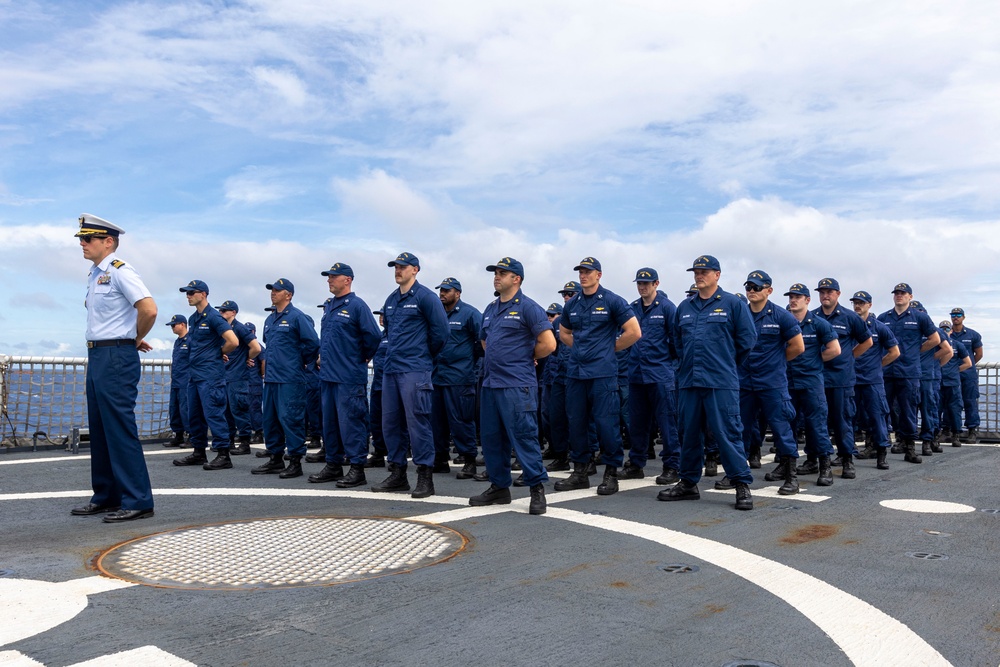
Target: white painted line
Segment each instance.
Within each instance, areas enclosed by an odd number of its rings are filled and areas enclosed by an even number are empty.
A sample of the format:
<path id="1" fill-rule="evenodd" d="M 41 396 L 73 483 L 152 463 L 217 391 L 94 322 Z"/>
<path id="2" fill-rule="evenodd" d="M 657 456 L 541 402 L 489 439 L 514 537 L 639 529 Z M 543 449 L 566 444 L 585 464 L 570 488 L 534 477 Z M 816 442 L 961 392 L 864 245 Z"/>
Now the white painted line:
<path id="1" fill-rule="evenodd" d="M 494 515 L 514 511 L 512 503 L 507 505 L 497 505 L 478 507 L 467 507 L 460 509 L 448 510 L 421 515 L 406 517 L 407 519 L 432 523 L 442 524 L 450 522 L 470 519 L 483 516 Z"/>
<path id="2" fill-rule="evenodd" d="M 892 665 L 950 666 L 949 662 L 935 649 L 905 625 L 873 606 L 817 578 L 777 562 L 725 544 L 660 527 L 599 515 L 588 515 L 559 507 L 550 509 L 544 517 L 563 520 L 637 537 L 661 544 L 729 571 L 779 597 L 828 635 L 857 667 L 882 667 Z M 872 628 L 877 628 L 877 641 L 873 641 Z"/>
<path id="3" fill-rule="evenodd" d="M 38 464 L 47 463 L 60 463 L 89 461 L 91 457 L 89 454 L 80 454 L 74 455 L 67 452 L 61 452 L 56 456 L 42 458 L 26 459 L 22 459 L 10 461 L 0 461 L 0 465 Z M 178 456 L 178 450 L 164 450 L 162 451 L 144 451 L 144 457 L 154 456 L 167 455 L 172 454 Z"/>
<path id="4" fill-rule="evenodd" d="M 830 499 L 829 496 L 814 495 L 802 490 L 797 494 L 784 496 L 777 493 L 778 486 L 768 486 L 766 487 L 751 489 L 752 496 L 757 497 L 765 497 L 816 503 L 822 502 Z M 722 490 L 711 488 L 713 489 L 704 489 L 701 491 L 717 494 L 726 494 L 735 496 L 735 490 Z"/>
<path id="5" fill-rule="evenodd" d="M 964 504 L 942 501 L 938 501 L 918 499 L 892 499 L 880 501 L 880 505 L 886 508 L 902 511 L 918 513 L 955 514 L 974 512 L 975 508 Z"/>
<path id="6" fill-rule="evenodd" d="M 44 667 L 43 663 L 38 662 L 17 651 L 0 651 L 0 665 L 7 667 Z"/>
<path id="7" fill-rule="evenodd" d="M 414 499 L 407 493 L 376 493 L 368 491 L 339 490 L 318 488 L 264 489 L 254 488 L 211 488 L 199 489 L 195 488 L 165 489 L 156 488 L 153 496 L 192 496 L 293 497 L 318 497 L 381 500 L 396 502 L 455 505 L 462 506 L 468 504 L 468 498 L 435 495 L 428 498 Z M 0 494 L 0 501 L 9 500 L 30 500 L 84 497 L 93 496 L 91 489 L 77 491 L 60 491 Z"/>
<path id="8" fill-rule="evenodd" d="M 158 648 L 154 646 L 146 646 L 135 649 L 113 654 L 74 664 L 69 667 L 134 667 L 138 666 L 147 667 L 196 667 L 196 664 L 180 658 Z"/>

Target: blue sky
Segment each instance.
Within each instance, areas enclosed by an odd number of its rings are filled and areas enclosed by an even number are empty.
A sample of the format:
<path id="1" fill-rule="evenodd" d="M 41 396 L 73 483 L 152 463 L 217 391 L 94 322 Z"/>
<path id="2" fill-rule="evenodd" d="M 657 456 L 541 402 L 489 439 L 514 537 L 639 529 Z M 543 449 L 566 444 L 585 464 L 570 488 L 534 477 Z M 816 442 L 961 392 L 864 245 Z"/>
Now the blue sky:
<path id="1" fill-rule="evenodd" d="M 659 269 L 663 288 L 674 298 L 688 286 L 690 260 L 705 252 L 721 258 L 724 287 L 737 292 L 750 269 L 768 270 L 779 287 L 838 276 L 845 291 L 870 290 L 878 311 L 891 307 L 890 287 L 905 279 L 938 321 L 956 304 L 967 308 L 969 325 L 985 334 L 988 360 L 1000 338 L 1000 216 L 1000 47 L 997 3 L 827 2 L 436 2 L 0 2 L 0 227 L 6 239 L 2 275 L 10 288 L 0 308 L 0 354 L 83 355 L 85 263 L 72 236 L 78 214 L 92 212 L 127 229 L 119 255 L 137 267 L 159 303 L 160 323 L 188 307 L 176 288 L 197 277 L 210 283 L 212 303 L 235 298 L 245 319 L 262 323 L 266 283 L 283 276 L 297 284 L 296 303 L 313 314 L 327 293 L 320 271 L 337 261 L 355 266 L 357 292 L 374 307 L 395 287 L 386 262 L 404 249 L 422 258 L 421 281 L 432 287 L 448 275 L 463 281 L 466 300 L 482 309 L 493 292 L 485 266 L 506 255 L 525 262 L 525 293 L 547 306 L 580 258 L 591 254 L 604 262 L 604 284 L 632 300 L 634 271 L 645 264 Z M 151 335 L 161 357 L 168 353 L 170 333 L 159 323 Z"/>

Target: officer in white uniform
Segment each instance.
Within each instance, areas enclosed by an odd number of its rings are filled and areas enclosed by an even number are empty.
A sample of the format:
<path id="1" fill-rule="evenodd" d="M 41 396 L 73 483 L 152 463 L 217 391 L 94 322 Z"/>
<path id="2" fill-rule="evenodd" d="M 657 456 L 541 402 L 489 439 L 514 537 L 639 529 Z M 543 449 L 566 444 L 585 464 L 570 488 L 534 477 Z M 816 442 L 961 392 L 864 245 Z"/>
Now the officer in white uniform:
<path id="1" fill-rule="evenodd" d="M 89 274 L 86 300 L 88 363 L 86 380 L 93 494 L 90 503 L 70 511 L 74 515 L 91 515 L 105 513 L 104 522 L 111 523 L 153 517 L 153 500 L 150 481 L 138 435 L 134 413 L 141 371 L 138 351 L 147 352 L 152 347 L 143 340 L 154 324 L 157 312 L 154 300 L 134 269 L 115 255 L 122 229 L 96 216 L 84 214 L 79 218 L 80 228 L 75 236 L 79 238 L 84 258 L 94 262 Z"/>

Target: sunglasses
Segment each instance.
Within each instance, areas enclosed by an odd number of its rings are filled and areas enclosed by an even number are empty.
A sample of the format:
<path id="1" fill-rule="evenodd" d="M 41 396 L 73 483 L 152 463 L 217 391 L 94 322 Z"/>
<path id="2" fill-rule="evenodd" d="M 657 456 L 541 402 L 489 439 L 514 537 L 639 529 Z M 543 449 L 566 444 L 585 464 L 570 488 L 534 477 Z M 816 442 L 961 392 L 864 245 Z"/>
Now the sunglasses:
<path id="1" fill-rule="evenodd" d="M 745 286 L 746 291 L 751 292 L 758 292 L 764 290 L 769 286 L 759 286 L 748 282 Z"/>
<path id="2" fill-rule="evenodd" d="M 90 235 L 88 236 L 84 236 L 80 237 L 83 242 L 88 243 L 92 242 L 94 240 L 100 239 L 104 239 L 109 238 L 106 236 Z"/>

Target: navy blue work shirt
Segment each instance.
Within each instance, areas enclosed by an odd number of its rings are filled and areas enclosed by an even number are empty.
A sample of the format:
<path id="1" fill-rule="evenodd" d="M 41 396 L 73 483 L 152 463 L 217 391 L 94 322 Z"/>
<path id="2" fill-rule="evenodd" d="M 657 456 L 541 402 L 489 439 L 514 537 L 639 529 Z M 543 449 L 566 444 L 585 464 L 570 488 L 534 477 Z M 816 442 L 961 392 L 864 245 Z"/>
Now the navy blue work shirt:
<path id="1" fill-rule="evenodd" d="M 374 356 L 381 340 L 381 332 L 369 307 L 359 296 L 352 292 L 340 297 L 333 297 L 325 302 L 321 322 L 319 379 L 328 382 L 358 385 L 367 383 L 367 364 Z"/>
<path id="2" fill-rule="evenodd" d="M 189 349 L 187 335 L 176 339 L 173 344 L 172 354 L 171 375 L 171 389 L 187 387 L 189 376 Z"/>
<path id="3" fill-rule="evenodd" d="M 315 364 L 319 350 L 319 338 L 315 330 L 313 320 L 292 304 L 289 304 L 284 311 L 270 314 L 264 323 L 263 338 L 268 347 L 268 353 L 264 379 L 264 383 L 306 383 L 307 379 L 306 366 Z"/>
<path id="4" fill-rule="evenodd" d="M 227 354 L 228 360 L 225 365 L 225 377 L 227 382 L 248 381 L 251 369 L 246 366 L 249 358 L 249 342 L 256 340 L 256 336 L 246 324 L 235 320 L 230 324 L 239 342 L 238 348 Z"/>
<path id="5" fill-rule="evenodd" d="M 807 312 L 799 325 L 803 338 L 805 351 L 787 363 L 788 386 L 793 389 L 823 388 L 824 384 L 822 355 L 826 345 L 838 338 L 829 323 L 825 320 Z"/>
<path id="6" fill-rule="evenodd" d="M 853 352 L 856 345 L 866 342 L 871 336 L 864 322 L 853 309 L 845 309 L 838 302 L 829 316 L 825 314 L 822 307 L 815 309 L 812 314 L 827 321 L 837 334 L 841 348 L 841 355 L 824 363 L 824 388 L 844 388 L 853 387 L 856 383 L 855 360 Z"/>
<path id="7" fill-rule="evenodd" d="M 559 315 L 551 322 L 557 343 L 556 351 L 553 355 L 556 366 L 553 371 L 553 384 L 565 384 L 568 370 L 572 365 L 572 361 L 570 356 L 571 348 L 563 343 L 559 336 L 559 330 L 563 315 Z"/>
<path id="8" fill-rule="evenodd" d="M 233 329 L 230 325 L 212 305 L 207 305 L 200 314 L 196 311 L 188 318 L 189 378 L 192 382 L 223 381 L 225 376 L 225 363 L 222 358 L 223 334 Z"/>
<path id="9" fill-rule="evenodd" d="M 484 311 L 480 336 L 485 345 L 483 388 L 506 388 L 537 387 L 537 379 L 534 361 L 534 350 L 539 334 L 552 328 L 544 309 L 520 290 L 508 302 L 502 302 L 499 297 L 489 304 Z"/>
<path id="10" fill-rule="evenodd" d="M 432 379 L 433 385 L 474 385 L 477 381 L 475 362 L 477 350 L 482 348 L 479 343 L 482 318 L 480 311 L 459 299 L 450 313 L 446 312 L 449 328 L 449 336 L 444 348 L 436 359 Z"/>
<path id="11" fill-rule="evenodd" d="M 756 342 L 756 330 L 748 307 L 734 295 L 719 288 L 709 299 L 701 299 L 697 294 L 683 301 L 678 305 L 671 331 L 672 340 L 680 360 L 678 371 L 678 388 L 705 388 L 739 390 L 738 366 L 748 357 Z"/>
<path id="12" fill-rule="evenodd" d="M 797 319 L 786 309 L 768 301 L 759 313 L 750 312 L 757 335 L 756 343 L 745 360 L 739 367 L 739 372 L 741 389 L 757 391 L 768 389 L 787 389 L 788 384 L 786 355 L 785 350 L 787 342 L 802 332 Z"/>
<path id="13" fill-rule="evenodd" d="M 384 331 L 383 332 L 377 349 L 372 359 L 372 382 L 371 391 L 381 391 L 382 387 L 384 370 L 384 364 L 388 348 L 388 339 Z"/>
<path id="14" fill-rule="evenodd" d="M 896 360 L 883 369 L 883 378 L 919 379 L 921 375 L 920 358 L 920 348 L 925 339 L 936 332 L 937 328 L 927 314 L 913 308 L 909 307 L 900 315 L 893 309 L 880 314 L 877 319 L 885 324 L 894 334 L 900 348 L 900 354 Z"/>
<path id="15" fill-rule="evenodd" d="M 615 354 L 615 344 L 622 326 L 635 315 L 629 305 L 622 297 L 599 285 L 597 289 L 591 296 L 578 292 L 565 304 L 560 325 L 573 332 L 573 343 L 569 351 L 570 365 L 567 369 L 567 378 L 588 379 L 616 377 L 618 373 L 618 364 Z"/>
<path id="16" fill-rule="evenodd" d="M 961 332 L 952 331 L 951 336 L 951 340 L 957 340 L 963 344 L 972 357 L 974 362 L 972 367 L 962 372 L 967 378 L 971 377 L 973 378 L 977 377 L 977 368 L 975 362 L 975 351 L 983 347 L 982 336 L 977 332 L 964 326 Z"/>
<path id="17" fill-rule="evenodd" d="M 893 347 L 897 346 L 898 342 L 893 333 L 887 326 L 876 318 L 872 313 L 864 320 L 872 339 L 872 346 L 855 359 L 856 385 L 863 385 L 879 384 L 883 382 L 883 375 L 882 358 Z"/>
<path id="18" fill-rule="evenodd" d="M 449 335 L 449 326 L 445 311 L 438 295 L 415 280 L 413 286 L 405 294 L 395 289 L 386 299 L 383 308 L 386 329 L 388 336 L 388 350 L 383 373 L 398 373 L 432 371 L 434 360 L 444 347 Z"/>
<path id="19" fill-rule="evenodd" d="M 946 387 L 961 387 L 961 375 L 959 368 L 965 359 L 972 356 L 964 344 L 960 341 L 952 337 L 949 341 L 953 348 L 953 356 L 942 369 L 941 386 Z"/>
<path id="20" fill-rule="evenodd" d="M 652 303 L 647 308 L 641 298 L 632 302 L 631 308 L 640 325 L 642 336 L 629 350 L 629 382 L 635 384 L 675 383 L 674 362 L 676 358 L 671 339 L 670 332 L 677 308 L 664 292 L 658 290 Z"/>
<path id="21" fill-rule="evenodd" d="M 933 381 L 941 379 L 941 363 L 933 356 L 940 351 L 940 342 L 939 345 L 920 353 L 921 380 Z M 947 334 L 940 328 L 935 326 L 935 329 L 939 335 L 940 341 L 943 342 L 948 340 Z M 921 340 L 921 345 L 928 340 L 926 336 Z"/>

